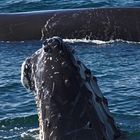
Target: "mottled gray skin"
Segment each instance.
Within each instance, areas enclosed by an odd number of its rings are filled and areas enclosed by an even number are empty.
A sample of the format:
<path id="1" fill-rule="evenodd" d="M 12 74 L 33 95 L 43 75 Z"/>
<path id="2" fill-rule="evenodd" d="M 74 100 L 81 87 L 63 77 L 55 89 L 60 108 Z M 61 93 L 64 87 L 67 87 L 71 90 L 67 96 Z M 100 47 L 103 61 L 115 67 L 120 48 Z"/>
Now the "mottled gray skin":
<path id="1" fill-rule="evenodd" d="M 48 11 L 44 11 L 20 13 L 4 13 L 0 14 L 0 40 L 6 41 L 4 40 L 12 41 L 23 40 L 40 39 L 42 35 L 41 31 L 44 26 L 43 31 L 46 37 L 60 36 L 62 38 L 75 39 L 80 39 L 84 38 L 98 40 L 103 40 L 105 41 L 117 39 L 121 39 L 131 41 L 140 41 L 140 8 L 104 8 L 94 9 L 76 9 L 66 10 Z"/>
<path id="2" fill-rule="evenodd" d="M 45 41 L 42 48 L 37 52 L 30 57 L 25 60 L 22 67 L 22 77 L 21 79 L 24 86 L 35 93 L 38 108 L 40 128 L 40 139 L 43 140 L 112 140 L 117 139 L 121 135 L 115 123 L 113 118 L 109 112 L 107 99 L 103 96 L 97 84 L 96 78 L 91 74 L 90 70 L 85 67 L 74 55 L 74 51 L 68 46 L 58 37 L 54 37 Z"/>

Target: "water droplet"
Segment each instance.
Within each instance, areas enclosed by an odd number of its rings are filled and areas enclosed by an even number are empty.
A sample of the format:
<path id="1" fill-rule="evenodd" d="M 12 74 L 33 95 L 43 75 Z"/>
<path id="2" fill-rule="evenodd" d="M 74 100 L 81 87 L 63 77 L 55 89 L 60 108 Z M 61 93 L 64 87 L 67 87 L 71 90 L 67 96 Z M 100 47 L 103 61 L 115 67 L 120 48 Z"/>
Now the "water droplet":
<path id="1" fill-rule="evenodd" d="M 54 72 L 54 75 L 59 74 L 59 72 Z"/>
<path id="2" fill-rule="evenodd" d="M 26 63 L 25 68 L 28 69 L 28 65 Z"/>
<path id="3" fill-rule="evenodd" d="M 47 126 L 47 128 L 50 128 L 51 124 L 50 126 L 50 123 L 48 119 L 46 120 Z"/>
<path id="4" fill-rule="evenodd" d="M 51 62 L 52 61 L 52 57 L 50 57 Z"/>
<path id="5" fill-rule="evenodd" d="M 51 80 L 53 77 L 54 76 L 50 76 Z"/>
<path id="6" fill-rule="evenodd" d="M 62 67 L 64 68 L 68 67 L 68 63 L 64 61 L 64 62 L 61 63 Z"/>

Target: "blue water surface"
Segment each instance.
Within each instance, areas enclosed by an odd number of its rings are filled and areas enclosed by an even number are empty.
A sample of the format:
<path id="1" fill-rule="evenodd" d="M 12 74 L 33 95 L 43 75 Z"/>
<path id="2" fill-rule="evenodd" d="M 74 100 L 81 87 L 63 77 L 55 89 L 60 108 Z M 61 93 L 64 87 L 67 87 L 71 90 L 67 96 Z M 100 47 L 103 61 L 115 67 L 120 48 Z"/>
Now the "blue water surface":
<path id="1" fill-rule="evenodd" d="M 127 139 L 132 140 L 140 140 L 140 43 L 113 42 L 115 43 L 103 44 L 100 45 L 92 43 L 74 43 L 70 45 L 74 47 L 79 58 L 81 60 L 91 69 L 93 74 L 97 77 L 99 85 L 104 95 L 108 99 L 109 103 L 109 107 L 118 125 L 122 130 L 126 131 Z M 22 86 L 20 82 L 20 71 L 21 65 L 25 58 L 33 53 L 42 46 L 40 41 L 28 41 L 26 42 L 0 42 L 0 140 L 21 140 L 19 139 L 27 140 L 31 140 L 38 137 L 38 118 L 33 94 L 27 92 Z M 140 0 L 0 0 L 0 13 L 7 12 L 21 12 L 43 10 L 63 9 L 82 8 L 88 8 L 92 7 L 96 8 L 105 7 L 140 7 Z"/>
<path id="2" fill-rule="evenodd" d="M 43 10 L 67 9 L 78 8 L 83 8 L 96 7 L 94 8 L 101 7 L 139 7 L 140 5 L 140 1 L 138 0 L 1 0 L 0 3 L 0 12 L 19 12 Z"/>
<path id="3" fill-rule="evenodd" d="M 140 78 L 140 44 L 119 42 L 113 42 L 115 43 L 103 44 L 99 45 L 92 43 L 70 43 L 72 47 L 74 47 L 77 55 L 81 61 L 85 63 L 87 67 L 91 69 L 93 74 L 97 77 L 99 85 L 104 95 L 108 99 L 109 103 L 109 107 L 114 116 L 117 123 L 123 131 L 127 131 L 128 138 L 134 140 L 139 140 L 140 136 Z M 10 43 L 2 42 L 0 44 L 0 139 L 19 139 L 21 138 L 26 139 L 25 135 L 33 137 L 35 134 L 38 135 L 38 131 L 36 130 L 38 127 L 38 120 L 34 98 L 33 94 L 27 92 L 22 86 L 20 82 L 20 71 L 21 65 L 25 58 L 29 56 L 41 47 L 41 42 L 37 41 L 32 41 L 30 42 L 14 42 Z"/>

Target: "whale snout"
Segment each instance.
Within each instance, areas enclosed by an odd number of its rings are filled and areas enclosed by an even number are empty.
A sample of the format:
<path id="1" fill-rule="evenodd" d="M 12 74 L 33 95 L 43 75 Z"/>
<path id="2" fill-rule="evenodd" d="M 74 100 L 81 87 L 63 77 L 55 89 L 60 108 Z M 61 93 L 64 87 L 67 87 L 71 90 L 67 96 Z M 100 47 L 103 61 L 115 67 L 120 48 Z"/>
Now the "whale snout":
<path id="1" fill-rule="evenodd" d="M 47 39 L 43 42 L 42 47 L 34 54 L 29 57 L 23 62 L 21 72 L 21 81 L 23 86 L 27 89 L 31 91 L 35 91 L 39 89 L 43 89 L 46 88 L 47 85 L 51 85 L 47 83 L 49 83 L 53 80 L 49 78 L 53 76 L 53 73 L 60 71 L 59 64 L 62 62 L 58 62 L 62 57 L 62 60 L 64 56 L 61 53 L 66 54 L 67 52 L 65 44 L 61 38 L 59 37 L 52 37 L 54 38 Z M 44 82 L 43 86 L 39 83 L 41 83 Z M 47 78 L 45 77 L 48 77 L 48 79 Z M 43 78 L 40 78 L 41 77 Z"/>
<path id="2" fill-rule="evenodd" d="M 62 49 L 63 40 L 59 37 L 52 37 L 54 38 L 46 39 L 43 43 L 43 48 L 45 52 L 51 52 L 51 50 L 56 49 L 56 48 L 60 50 Z"/>

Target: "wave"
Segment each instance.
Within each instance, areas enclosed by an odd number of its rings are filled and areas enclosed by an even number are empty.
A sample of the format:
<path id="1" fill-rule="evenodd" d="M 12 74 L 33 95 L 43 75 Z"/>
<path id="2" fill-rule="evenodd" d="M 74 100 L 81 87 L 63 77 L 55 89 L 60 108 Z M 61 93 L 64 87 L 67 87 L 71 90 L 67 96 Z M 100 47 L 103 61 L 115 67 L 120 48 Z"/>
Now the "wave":
<path id="1" fill-rule="evenodd" d="M 63 9 L 76 8 L 83 8 L 100 7 L 138 7 L 140 6 L 140 2 L 138 1 L 128 0 L 130 1 L 124 0 L 112 0 L 114 1 L 106 0 L 99 1 L 95 0 L 93 1 L 89 0 L 83 0 L 77 1 L 73 0 L 69 1 L 62 0 L 56 1 L 58 0 L 50 0 L 52 1 L 46 0 L 48 1 L 40 0 L 1 0 L 0 5 L 0 12 L 23 12 L 28 11 L 45 10 Z"/>
<path id="2" fill-rule="evenodd" d="M 34 115 L 26 116 L 19 117 L 13 118 L 4 118 L 1 120 L 0 121 L 0 126 L 4 127 L 2 128 L 8 128 L 6 129 L 11 128 L 17 126 L 24 126 L 29 125 L 27 126 L 31 125 L 30 126 L 34 125 L 38 125 L 38 115 L 36 114 L 32 114 Z"/>
<path id="3" fill-rule="evenodd" d="M 39 128 L 34 128 L 36 129 L 30 129 L 25 132 L 24 132 L 20 135 L 21 139 L 22 140 L 39 140 Z"/>
<path id="4" fill-rule="evenodd" d="M 37 139 L 39 135 L 38 119 L 38 115 L 37 114 L 33 114 L 29 116 L 16 117 L 14 118 L 4 118 L 1 120 L 0 121 L 0 140 L 2 139 L 7 140 L 20 140 L 18 139 L 25 140 L 39 140 Z"/>
<path id="5" fill-rule="evenodd" d="M 128 41 L 120 39 L 110 40 L 108 41 L 96 40 L 84 39 L 86 38 L 82 39 L 62 39 L 66 42 L 73 43 L 91 43 L 99 45 L 104 44 L 110 44 L 116 42 L 121 42 L 131 44 L 140 44 L 140 42 Z"/>
<path id="6" fill-rule="evenodd" d="M 111 40 L 107 41 L 97 40 L 85 39 L 87 38 L 79 39 L 74 38 L 76 39 L 66 39 L 68 38 L 62 40 L 65 42 L 74 44 L 75 43 L 81 43 L 94 44 L 98 45 L 109 44 L 121 42 L 123 43 L 134 44 L 140 44 L 140 42 L 130 41 L 119 39 Z M 30 41 L 14 41 L 15 44 L 17 42 L 25 44 L 23 43 L 35 43 L 43 41 L 41 40 L 36 41 L 38 40 L 34 40 Z M 8 43 L 6 44 L 14 43 L 11 41 L 0 41 L 0 43 Z"/>
<path id="7" fill-rule="evenodd" d="M 0 136 L 0 140 L 14 140 L 12 139 L 16 140 L 20 140 L 18 139 L 23 140 L 39 140 L 39 128 L 33 128 L 31 129 L 27 129 L 29 130 L 19 133 L 14 133 L 8 136 L 7 135 L 5 136 Z M 20 130 L 19 128 L 20 132 L 22 129 Z"/>

